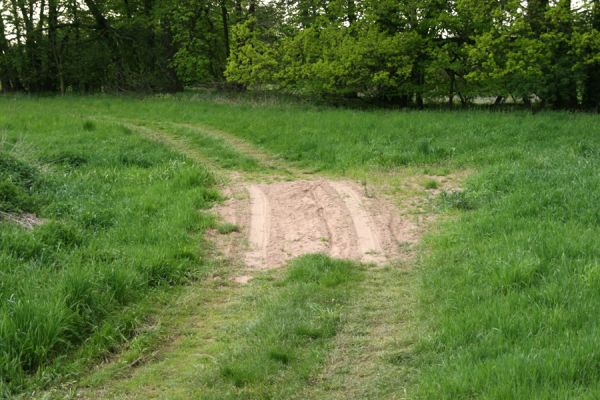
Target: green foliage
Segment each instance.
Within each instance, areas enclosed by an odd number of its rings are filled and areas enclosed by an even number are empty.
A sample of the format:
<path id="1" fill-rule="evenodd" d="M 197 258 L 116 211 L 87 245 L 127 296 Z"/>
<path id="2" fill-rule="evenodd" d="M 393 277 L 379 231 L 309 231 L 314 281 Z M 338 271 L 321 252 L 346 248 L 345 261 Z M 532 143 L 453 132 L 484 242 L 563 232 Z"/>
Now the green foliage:
<path id="1" fill-rule="evenodd" d="M 600 4 L 594 0 L 580 2 L 539 0 L 528 2 L 511 1 L 369 0 L 300 0 L 272 2 L 225 0 L 200 4 L 196 1 L 111 1 L 29 0 L 3 3 L 0 7 L 0 85 L 3 91 L 51 92 L 128 91 L 151 91 L 172 92 L 182 90 L 184 85 L 213 84 L 234 89 L 266 89 L 327 98 L 333 100 L 358 98 L 372 102 L 400 106 L 422 106 L 426 103 L 453 102 L 457 96 L 463 105 L 475 102 L 508 102 L 529 105 L 534 102 L 560 109 L 597 108 L 600 103 L 600 63 L 599 59 Z"/>
<path id="2" fill-rule="evenodd" d="M 238 84 L 246 85 L 267 84 L 271 82 L 273 73 L 277 65 L 276 56 L 271 46 L 259 37 L 259 33 L 255 28 L 256 22 L 255 18 L 249 18 L 247 21 L 234 27 L 232 34 L 232 53 L 228 61 L 227 67 L 225 71 L 225 75 L 229 81 Z"/>
<path id="3" fill-rule="evenodd" d="M 596 37 L 600 25 L 594 26 L 590 16 L 598 6 L 586 4 L 582 9 L 588 12 L 576 12 L 564 1 L 542 6 L 533 13 L 518 2 L 480 2 L 472 1 L 450 2 L 428 1 L 424 2 L 373 0 L 355 3 L 364 15 L 356 20 L 348 15 L 349 10 L 332 1 L 326 12 L 313 14 L 308 18 L 310 6 L 301 0 L 293 11 L 297 18 L 266 26 L 254 20 L 235 27 L 236 44 L 232 46 L 226 76 L 232 82 L 250 87 L 286 90 L 315 95 L 370 99 L 392 104 L 421 106 L 425 96 L 433 103 L 446 96 L 451 104 L 457 95 L 464 105 L 477 96 L 494 96 L 498 99 L 529 104 L 532 100 L 558 108 L 576 108 L 581 102 L 577 87 L 584 85 L 584 96 L 589 106 L 595 104 L 594 85 L 589 74 L 597 74 Z M 302 27 L 298 28 L 295 21 L 302 21 Z"/>

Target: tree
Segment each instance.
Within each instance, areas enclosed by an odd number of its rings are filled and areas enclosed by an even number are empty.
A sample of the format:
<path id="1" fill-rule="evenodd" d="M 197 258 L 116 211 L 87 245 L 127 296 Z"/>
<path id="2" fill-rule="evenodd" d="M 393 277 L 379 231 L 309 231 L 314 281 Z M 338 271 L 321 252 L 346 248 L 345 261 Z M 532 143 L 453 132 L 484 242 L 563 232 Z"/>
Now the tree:
<path id="1" fill-rule="evenodd" d="M 593 0 L 591 6 L 588 19 L 584 26 L 584 31 L 579 37 L 579 47 L 581 50 L 578 55 L 583 59 L 584 68 L 583 99 L 583 106 L 588 109 L 600 109 L 600 0 Z"/>

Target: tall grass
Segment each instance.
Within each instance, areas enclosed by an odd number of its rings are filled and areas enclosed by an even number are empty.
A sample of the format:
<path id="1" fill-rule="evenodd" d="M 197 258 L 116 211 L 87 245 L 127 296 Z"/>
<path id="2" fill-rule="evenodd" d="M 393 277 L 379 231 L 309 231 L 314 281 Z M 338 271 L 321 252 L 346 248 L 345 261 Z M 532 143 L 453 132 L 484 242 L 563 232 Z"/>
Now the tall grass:
<path id="1" fill-rule="evenodd" d="M 36 101 L 3 102 L 0 106 L 0 134 L 5 142 L 0 157 L 0 210 L 15 216 L 23 212 L 33 212 L 45 222 L 30 231 L 5 219 L 0 221 L 0 397 L 7 397 L 34 381 L 41 382 L 53 378 L 53 364 L 58 366 L 81 345 L 92 347 L 85 353 L 92 357 L 100 357 L 133 332 L 137 324 L 135 312 L 121 319 L 113 317 L 155 290 L 198 276 L 205 269 L 202 251 L 198 245 L 202 232 L 214 223 L 213 218 L 197 211 L 211 205 L 218 196 L 213 188 L 214 180 L 208 171 L 161 146 L 124 132 L 118 125 L 94 123 L 63 113 L 44 113 Z"/>
<path id="2" fill-rule="evenodd" d="M 487 168 L 471 184 L 466 193 L 471 205 L 456 223 L 445 224 L 441 235 L 429 238 L 432 254 L 425 264 L 423 295 L 429 335 L 421 343 L 421 355 L 427 360 L 418 393 L 424 398 L 536 398 L 545 399 L 568 398 L 598 398 L 600 394 L 598 361 L 599 325 L 595 314 L 600 304 L 600 212 L 596 205 L 600 199 L 600 157 L 582 151 L 579 143 L 565 135 L 564 141 L 571 139 L 573 143 L 535 151 L 528 159 Z"/>

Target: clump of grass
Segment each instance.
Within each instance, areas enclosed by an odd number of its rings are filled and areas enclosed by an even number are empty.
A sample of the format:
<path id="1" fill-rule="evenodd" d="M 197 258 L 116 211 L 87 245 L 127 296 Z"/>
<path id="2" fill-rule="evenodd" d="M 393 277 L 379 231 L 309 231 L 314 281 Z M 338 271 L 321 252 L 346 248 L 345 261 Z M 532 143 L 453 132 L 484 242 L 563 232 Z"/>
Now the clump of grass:
<path id="1" fill-rule="evenodd" d="M 235 224 L 229 223 L 222 223 L 224 224 L 219 224 L 217 227 L 217 231 L 221 234 L 229 234 L 235 232 L 239 232 L 239 228 L 240 227 Z"/>
<path id="2" fill-rule="evenodd" d="M 465 211 L 474 209 L 475 207 L 474 201 L 472 197 L 468 195 L 465 191 L 443 191 L 439 197 L 440 201 L 443 206 L 448 208 L 452 208 Z"/>
<path id="3" fill-rule="evenodd" d="M 58 164 L 63 165 L 74 168 L 80 167 L 88 163 L 88 158 L 79 152 L 68 150 L 63 150 L 56 153 L 47 155 L 43 159 L 43 161 L 54 164 Z"/>
<path id="4" fill-rule="evenodd" d="M 123 125 L 119 125 L 119 127 L 121 131 L 124 135 L 132 135 L 133 133 L 132 129 L 127 126 Z"/>
<path id="5" fill-rule="evenodd" d="M 80 246 L 83 242 L 83 238 L 79 230 L 74 226 L 69 224 L 53 221 L 37 226 L 33 233 L 35 239 L 47 246 L 55 248 L 70 248 Z"/>
<path id="6" fill-rule="evenodd" d="M 39 174 L 35 168 L 24 162 L 19 160 L 3 151 L 0 151 L 0 211 L 15 213 L 36 211 L 37 201 L 35 194 L 36 185 L 41 183 Z"/>
<path id="7" fill-rule="evenodd" d="M 280 349 L 273 349 L 269 351 L 268 355 L 270 359 L 279 362 L 283 364 L 287 364 L 291 361 L 292 357 L 289 351 L 284 350 Z"/>
<path id="8" fill-rule="evenodd" d="M 96 126 L 95 122 L 89 120 L 85 120 L 87 121 L 84 121 L 83 126 L 84 131 L 90 132 L 96 130 Z"/>
<path id="9" fill-rule="evenodd" d="M 426 181 L 423 184 L 426 189 L 435 189 L 439 188 L 439 182 L 433 179 L 430 179 Z"/>

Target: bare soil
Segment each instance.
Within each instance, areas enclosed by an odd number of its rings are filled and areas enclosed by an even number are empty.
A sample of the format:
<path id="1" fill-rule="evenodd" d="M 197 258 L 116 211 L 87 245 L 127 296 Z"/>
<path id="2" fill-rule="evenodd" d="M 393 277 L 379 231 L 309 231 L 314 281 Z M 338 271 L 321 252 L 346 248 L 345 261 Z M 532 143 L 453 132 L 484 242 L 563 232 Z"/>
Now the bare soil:
<path id="1" fill-rule="evenodd" d="M 10 222 L 14 223 L 23 227 L 30 230 L 34 228 L 39 225 L 43 224 L 45 222 L 43 219 L 39 218 L 34 214 L 29 213 L 19 214 L 14 214 L 0 211 L 0 219 L 4 219 Z"/>
<path id="2" fill-rule="evenodd" d="M 333 257 L 378 264 L 385 264 L 406 255 L 406 249 L 419 240 L 419 225 L 408 217 L 402 218 L 394 205 L 381 198 L 367 197 L 363 188 L 352 181 L 318 179 L 270 183 L 249 183 L 229 193 L 229 199 L 215 209 L 223 221 L 238 225 L 240 232 L 220 247 L 224 253 L 239 259 L 252 269 L 268 269 L 281 266 L 291 259 L 305 254 L 323 253 Z"/>

